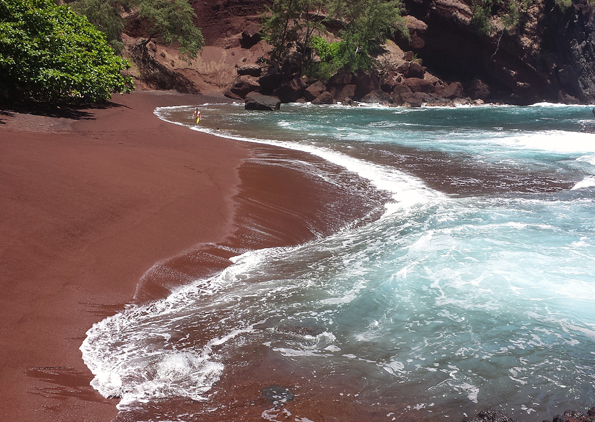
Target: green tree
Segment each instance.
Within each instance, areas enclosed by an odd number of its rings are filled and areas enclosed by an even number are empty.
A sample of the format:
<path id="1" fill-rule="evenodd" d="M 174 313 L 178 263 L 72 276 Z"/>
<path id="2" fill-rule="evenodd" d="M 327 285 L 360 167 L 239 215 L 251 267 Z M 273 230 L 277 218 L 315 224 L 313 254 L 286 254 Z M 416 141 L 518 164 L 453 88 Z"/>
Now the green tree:
<path id="1" fill-rule="evenodd" d="M 175 41 L 179 42 L 181 55 L 188 59 L 196 58 L 198 51 L 204 44 L 204 39 L 200 30 L 193 22 L 196 17 L 194 10 L 187 0 L 78 0 L 72 4 L 73 9 L 79 13 L 86 16 L 91 22 L 107 35 L 110 44 L 121 49 L 121 33 L 125 23 L 121 15 L 122 11 L 138 10 L 139 17 L 145 21 L 147 25 L 148 38 L 144 41 L 145 46 L 153 39 L 170 45 Z"/>
<path id="2" fill-rule="evenodd" d="M 401 15 L 402 5 L 400 0 L 275 0 L 272 7 L 264 17 L 264 30 L 265 38 L 273 47 L 272 59 L 281 62 L 288 56 L 289 49 L 294 43 L 307 65 L 311 47 L 318 50 L 325 45 L 315 34 L 325 34 L 324 23 L 332 20 L 341 27 L 337 34 L 341 40 L 332 44 L 332 60 L 327 58 L 327 63 L 332 62 L 334 66 L 348 70 L 358 70 L 369 69 L 374 62 L 373 56 L 380 51 L 383 43 L 398 30 L 408 37 L 408 33 Z"/>
<path id="3" fill-rule="evenodd" d="M 287 57 L 294 43 L 303 63 L 310 59 L 310 50 L 309 45 L 312 36 L 317 33 L 322 33 L 326 31 L 322 22 L 324 18 L 322 14 L 326 1 L 322 0 L 275 0 L 272 8 L 267 7 L 267 12 L 263 16 L 263 29 L 264 39 L 273 46 L 272 61 L 283 62 Z"/>
<path id="4" fill-rule="evenodd" d="M 342 23 L 343 28 L 339 31 L 339 35 L 342 40 L 340 56 L 342 55 L 341 61 L 345 70 L 369 70 L 374 62 L 373 56 L 381 51 L 381 47 L 391 35 L 398 31 L 408 38 L 408 32 L 401 14 L 403 7 L 400 0 L 331 0 L 329 4 L 329 13 Z"/>
<path id="5" fill-rule="evenodd" d="M 109 43 L 119 55 L 124 46 L 121 35 L 125 25 L 125 21 L 120 12 L 128 7 L 128 0 L 118 1 L 94 0 L 79 0 L 71 4 L 74 11 L 81 15 L 86 16 L 88 20 L 102 32 L 105 34 Z"/>
<path id="6" fill-rule="evenodd" d="M 111 98 L 112 92 L 129 92 L 133 87 L 131 78 L 122 76 L 121 71 L 129 67 L 128 62 L 114 54 L 113 50 L 108 46 L 104 35 L 88 22 L 87 19 L 76 14 L 67 6 L 58 6 L 51 0 L 0 0 L 0 73 L 3 77 L 0 81 L 0 99 L 14 102 L 31 100 L 54 103 L 69 102 L 95 102 Z"/>

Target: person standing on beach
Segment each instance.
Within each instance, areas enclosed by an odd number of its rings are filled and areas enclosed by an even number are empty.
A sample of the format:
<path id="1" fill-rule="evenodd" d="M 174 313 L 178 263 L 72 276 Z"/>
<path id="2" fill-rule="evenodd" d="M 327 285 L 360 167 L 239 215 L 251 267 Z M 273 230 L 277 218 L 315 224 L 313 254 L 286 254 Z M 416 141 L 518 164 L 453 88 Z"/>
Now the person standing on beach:
<path id="1" fill-rule="evenodd" d="M 196 119 L 196 124 L 198 124 L 200 120 L 201 116 L 201 113 L 198 107 L 196 107 L 194 112 L 193 115 L 193 119 Z"/>

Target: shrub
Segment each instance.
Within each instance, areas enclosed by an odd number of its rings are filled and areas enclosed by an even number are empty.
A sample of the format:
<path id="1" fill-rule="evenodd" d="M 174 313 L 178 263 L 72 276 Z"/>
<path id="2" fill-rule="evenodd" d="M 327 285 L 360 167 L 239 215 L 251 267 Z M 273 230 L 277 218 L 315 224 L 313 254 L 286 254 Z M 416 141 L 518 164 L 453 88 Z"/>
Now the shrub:
<path id="1" fill-rule="evenodd" d="M 121 71 L 129 67 L 128 62 L 114 54 L 113 50 L 108 46 L 104 35 L 89 23 L 87 19 L 76 14 L 67 6 L 58 6 L 51 0 L 0 0 L 0 74 L 4 75 L 0 83 L 0 99 L 17 102 L 31 100 L 54 103 L 67 102 L 94 102 L 110 99 L 113 92 L 129 92 L 133 87 L 131 78 L 122 76 Z"/>

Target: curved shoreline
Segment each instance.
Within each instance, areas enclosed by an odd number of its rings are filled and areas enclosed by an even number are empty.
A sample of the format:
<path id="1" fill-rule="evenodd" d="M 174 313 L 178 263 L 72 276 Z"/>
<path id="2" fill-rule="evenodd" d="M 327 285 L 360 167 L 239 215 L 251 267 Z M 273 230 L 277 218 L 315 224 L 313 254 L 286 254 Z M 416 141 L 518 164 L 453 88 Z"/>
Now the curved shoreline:
<path id="1" fill-rule="evenodd" d="M 0 188 L 0 239 L 0 272 L 2 283 L 2 349 L 8 351 L 1 367 L 2 380 L 0 411 L 9 419 L 28 421 L 53 418 L 111 420 L 116 416 L 115 401 L 103 398 L 88 384 L 93 377 L 83 363 L 78 348 L 90 325 L 120 310 L 135 297 L 136 302 L 163 297 L 175 284 L 227 265 L 232 249 L 284 246 L 300 243 L 336 230 L 338 225 L 364 217 L 371 210 L 362 199 L 356 208 L 347 191 L 333 199 L 345 204 L 338 220 L 321 220 L 328 202 L 319 194 L 321 187 L 281 163 L 285 158 L 309 155 L 264 145 L 251 145 L 189 130 L 160 120 L 152 112 L 158 106 L 202 103 L 206 97 L 165 93 L 140 92 L 114 99 L 111 106 L 49 116 L 5 111 L 0 116 L 0 172 L 4 181 Z M 184 274 L 178 282 L 155 277 L 165 265 Z M 275 160 L 280 157 L 279 163 L 264 166 L 262 160 Z M 196 266 L 196 254 L 203 254 L 201 263 Z M 224 251 L 214 260 L 212 250 Z"/>

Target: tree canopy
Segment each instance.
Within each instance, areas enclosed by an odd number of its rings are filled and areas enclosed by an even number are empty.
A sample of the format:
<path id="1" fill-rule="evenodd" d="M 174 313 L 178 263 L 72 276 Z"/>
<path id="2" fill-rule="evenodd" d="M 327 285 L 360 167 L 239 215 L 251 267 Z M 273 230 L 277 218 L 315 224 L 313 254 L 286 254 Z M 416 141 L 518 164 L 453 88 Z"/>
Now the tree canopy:
<path id="1" fill-rule="evenodd" d="M 273 47 L 272 60 L 281 62 L 286 59 L 294 46 L 307 68 L 312 50 L 315 50 L 324 62 L 318 66 L 326 69 L 321 73 L 343 69 L 351 71 L 370 69 L 374 62 L 373 56 L 381 50 L 382 44 L 397 31 L 408 36 L 401 13 L 402 9 L 401 0 L 275 0 L 272 7 L 264 17 L 264 30 L 265 38 Z M 325 23 L 332 23 L 336 29 L 334 35 L 339 40 L 331 44 L 320 36 L 327 34 Z"/>
<path id="2" fill-rule="evenodd" d="M 131 78 L 122 75 L 121 71 L 129 67 L 128 62 L 116 55 L 107 43 L 104 34 L 99 31 L 84 17 L 77 15 L 67 6 L 58 6 L 51 0 L 0 0 L 0 73 L 3 77 L 0 81 L 0 100 L 16 102 L 31 100 L 53 103 L 70 102 L 94 102 L 110 99 L 113 92 L 129 92 L 133 87 Z"/>
<path id="3" fill-rule="evenodd" d="M 89 21 L 106 34 L 111 45 L 118 51 L 123 47 L 121 40 L 121 34 L 125 24 L 121 11 L 138 11 L 139 17 L 145 22 L 148 35 L 145 44 L 154 39 L 167 44 L 171 44 L 175 41 L 179 42 L 181 55 L 189 59 L 197 57 L 198 50 L 204 45 L 204 39 L 199 28 L 194 25 L 193 20 L 197 17 L 188 0 L 78 0 L 71 4 L 74 10 L 87 17 Z"/>

